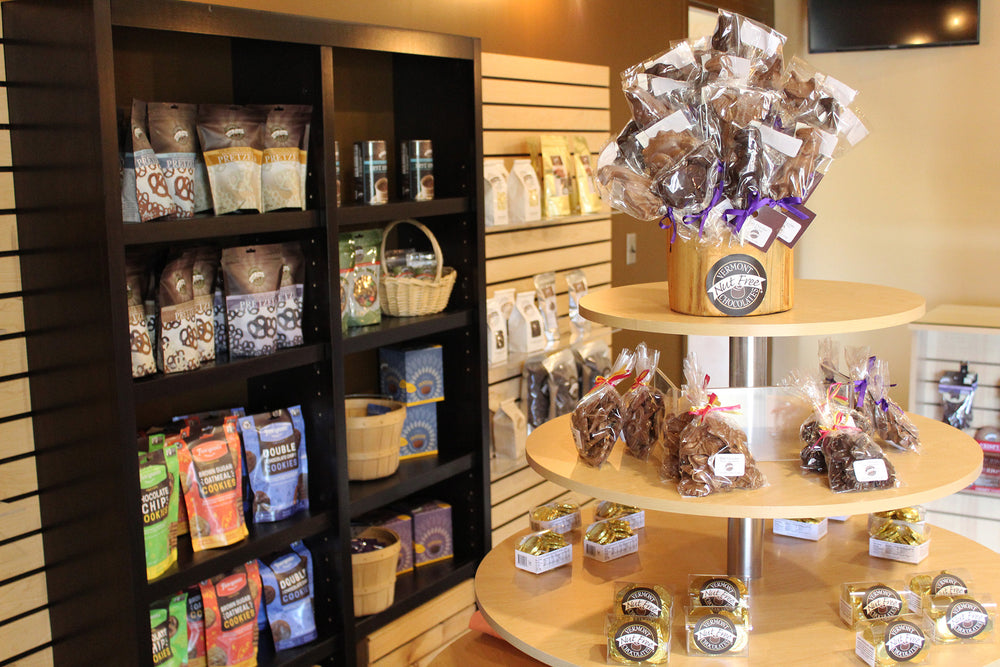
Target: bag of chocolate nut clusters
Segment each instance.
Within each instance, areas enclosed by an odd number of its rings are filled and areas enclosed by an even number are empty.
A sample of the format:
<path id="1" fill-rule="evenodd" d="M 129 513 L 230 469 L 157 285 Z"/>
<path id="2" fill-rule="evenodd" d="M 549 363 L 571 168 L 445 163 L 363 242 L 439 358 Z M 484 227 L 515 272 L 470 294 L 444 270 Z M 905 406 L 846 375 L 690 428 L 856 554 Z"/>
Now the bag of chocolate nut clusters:
<path id="1" fill-rule="evenodd" d="M 877 358 L 874 367 L 874 372 L 868 384 L 868 390 L 872 398 L 875 428 L 882 440 L 901 450 L 919 452 L 921 448 L 918 428 L 895 401 L 889 395 L 890 381 L 887 361 Z"/>
<path id="2" fill-rule="evenodd" d="M 654 382 L 659 359 L 659 351 L 648 348 L 644 342 L 640 342 L 635 349 L 635 383 L 623 396 L 625 408 L 623 419 L 622 437 L 630 454 L 641 460 L 646 460 L 657 445 L 662 445 L 665 433 L 666 407 L 663 395 L 655 387 Z"/>
<path id="3" fill-rule="evenodd" d="M 549 419 L 551 398 L 548 377 L 548 372 L 541 360 L 526 360 L 522 368 L 521 391 L 521 401 L 526 417 L 529 430 L 544 423 Z"/>
<path id="4" fill-rule="evenodd" d="M 600 377 L 591 391 L 581 399 L 571 416 L 571 431 L 581 460 L 588 465 L 599 467 L 607 458 L 621 434 L 624 407 L 622 398 L 615 387 L 631 374 L 634 361 L 634 353 L 628 349 L 623 349 L 619 354 L 613 366 L 612 374 L 608 377 Z"/>
<path id="5" fill-rule="evenodd" d="M 693 416 L 682 432 L 678 450 L 679 479 L 678 492 L 683 497 L 699 497 L 735 489 L 757 489 L 766 485 L 766 480 L 749 450 L 747 436 L 725 413 L 738 410 L 740 406 L 721 406 L 715 394 L 707 391 L 708 377 L 701 370 L 693 353 L 684 360 L 684 374 L 687 382 L 686 395 L 692 406 L 690 412 Z"/>
<path id="6" fill-rule="evenodd" d="M 241 430 L 250 489 L 253 495 L 252 508 L 254 523 L 276 522 L 309 508 L 308 487 L 308 470 L 304 423 L 300 405 L 288 408 L 240 418 L 239 422 Z"/>
<path id="7" fill-rule="evenodd" d="M 288 550 L 260 560 L 260 571 L 262 583 L 262 593 L 267 619 L 276 650 L 280 651 L 302 645 L 316 638 L 317 634 L 313 604 L 315 587 L 311 554 L 301 541 L 291 543 Z"/>
<path id="8" fill-rule="evenodd" d="M 278 304 L 283 262 L 279 246 L 275 244 L 226 248 L 222 251 L 221 264 L 225 279 L 228 345 L 230 358 L 254 357 L 272 354 L 276 348 Z"/>

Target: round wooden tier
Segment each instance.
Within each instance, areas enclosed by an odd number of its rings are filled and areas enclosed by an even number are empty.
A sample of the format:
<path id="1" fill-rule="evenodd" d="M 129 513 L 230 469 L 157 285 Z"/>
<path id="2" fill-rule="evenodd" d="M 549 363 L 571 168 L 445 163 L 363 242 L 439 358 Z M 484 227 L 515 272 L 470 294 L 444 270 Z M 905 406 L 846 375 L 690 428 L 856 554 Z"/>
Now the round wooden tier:
<path id="1" fill-rule="evenodd" d="M 984 546 L 943 529 L 932 527 L 930 555 L 917 566 L 868 556 L 866 517 L 857 516 L 844 523 L 829 521 L 829 533 L 818 542 L 771 535 L 769 523 L 764 541 L 765 558 L 778 575 L 751 582 L 751 615 L 754 628 L 750 636 L 749 658 L 713 659 L 686 656 L 684 609 L 688 575 L 725 573 L 725 520 L 647 511 L 645 528 L 639 531 L 639 552 L 603 564 L 583 557 L 580 532 L 573 534 L 573 563 L 536 576 L 514 567 L 514 546 L 524 532 L 507 539 L 488 553 L 476 573 L 475 586 L 480 609 L 492 627 L 517 648 L 549 665 L 591 667 L 606 666 L 605 617 L 611 610 L 616 581 L 652 583 L 666 587 L 674 596 L 670 665 L 861 665 L 854 653 L 855 633 L 843 624 L 838 614 L 841 583 L 901 579 L 909 573 L 957 567 L 969 570 L 975 589 L 997 596 L 995 585 L 1000 579 L 1000 555 Z M 985 666 L 1000 658 L 1000 646 L 994 641 L 976 645 L 934 645 L 930 656 L 936 664 Z"/>
<path id="2" fill-rule="evenodd" d="M 802 471 L 798 457 L 802 442 L 787 443 L 794 460 L 757 462 L 768 482 L 768 486 L 751 491 L 741 490 L 710 495 L 703 498 L 683 498 L 678 494 L 675 483 L 661 483 L 655 463 L 640 461 L 625 453 L 626 447 L 619 441 L 605 463 L 597 469 L 580 462 L 571 432 L 568 415 L 551 420 L 533 430 L 527 441 L 526 452 L 529 465 L 544 477 L 562 486 L 597 498 L 664 512 L 734 518 L 774 518 L 835 516 L 866 513 L 925 503 L 962 490 L 979 476 L 983 460 L 982 450 L 970 436 L 942 422 L 909 414 L 920 431 L 923 448 L 921 453 L 885 451 L 901 482 L 900 488 L 856 493 L 835 493 L 830 490 L 825 476 Z"/>
<path id="3" fill-rule="evenodd" d="M 580 302 L 580 312 L 587 319 L 601 324 L 622 329 L 655 333 L 739 337 L 774 337 L 837 334 L 872 330 L 905 324 L 924 315 L 925 302 L 922 296 L 900 289 L 852 282 L 798 279 L 794 283 L 795 296 L 792 309 L 784 312 L 766 315 L 735 317 L 707 317 L 688 315 L 670 311 L 667 282 L 630 285 L 601 290 L 585 295 Z"/>

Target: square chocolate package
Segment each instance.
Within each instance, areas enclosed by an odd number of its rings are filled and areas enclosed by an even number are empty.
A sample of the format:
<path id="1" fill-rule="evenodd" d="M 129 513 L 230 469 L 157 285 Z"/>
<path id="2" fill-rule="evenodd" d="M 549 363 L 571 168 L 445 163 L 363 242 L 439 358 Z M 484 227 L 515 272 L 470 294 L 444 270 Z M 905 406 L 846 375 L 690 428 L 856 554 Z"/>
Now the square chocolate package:
<path id="1" fill-rule="evenodd" d="M 438 345 L 423 345 L 418 347 L 402 346 L 383 347 L 379 349 L 380 379 L 381 393 L 410 406 L 440 401 L 444 400 L 442 347 Z"/>
<path id="2" fill-rule="evenodd" d="M 414 565 L 418 567 L 450 558 L 454 555 L 451 505 L 445 502 L 439 501 L 429 501 L 411 509 L 413 532 Z"/>

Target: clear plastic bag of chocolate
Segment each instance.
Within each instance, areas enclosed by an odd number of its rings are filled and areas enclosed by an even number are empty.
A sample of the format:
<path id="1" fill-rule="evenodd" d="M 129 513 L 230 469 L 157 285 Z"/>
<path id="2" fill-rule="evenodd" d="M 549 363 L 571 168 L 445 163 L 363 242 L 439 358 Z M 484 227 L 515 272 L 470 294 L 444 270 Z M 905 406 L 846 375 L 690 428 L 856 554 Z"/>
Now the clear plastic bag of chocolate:
<path id="1" fill-rule="evenodd" d="M 874 422 L 879 438 L 898 449 L 908 451 L 919 452 L 921 448 L 919 430 L 902 408 L 889 396 L 890 382 L 887 361 L 880 359 L 876 359 L 873 373 L 868 382 L 868 390 L 873 402 Z"/>
<path id="2" fill-rule="evenodd" d="M 966 362 L 962 362 L 959 369 L 944 372 L 938 383 L 938 392 L 941 397 L 942 407 L 942 420 L 954 427 L 959 429 L 970 428 L 972 424 L 973 405 L 978 386 L 978 373 L 970 372 Z"/>
<path id="3" fill-rule="evenodd" d="M 695 79 L 699 73 L 699 64 L 691 44 L 686 40 L 681 40 L 671 45 L 670 48 L 655 55 L 648 59 L 625 70 L 621 75 L 623 89 L 632 84 L 637 76 L 641 74 L 665 78 L 681 82 L 689 82 Z"/>
<path id="4" fill-rule="evenodd" d="M 608 457 L 621 434 L 624 405 L 616 386 L 629 376 L 633 367 L 634 354 L 631 350 L 622 349 L 613 365 L 611 375 L 599 377 L 593 389 L 583 397 L 572 413 L 571 420 L 571 431 L 581 461 L 593 467 L 599 467 Z"/>
<path id="5" fill-rule="evenodd" d="M 564 349 L 545 358 L 541 363 L 547 372 L 549 387 L 549 417 L 553 418 L 567 414 L 573 411 L 579 401 L 580 392 L 577 365 L 571 349 Z"/>
<path id="6" fill-rule="evenodd" d="M 548 373 L 541 360 L 526 360 L 522 369 L 521 392 L 521 405 L 526 415 L 528 430 L 541 425 L 548 420 L 550 412 L 550 388 L 548 380 Z"/>
<path id="7" fill-rule="evenodd" d="M 644 342 L 640 342 L 635 349 L 635 382 L 623 397 L 625 408 L 623 420 L 622 436 L 629 454 L 640 460 L 647 460 L 654 448 L 663 446 L 667 413 L 663 395 L 655 386 L 655 379 L 659 358 L 659 351 L 648 348 Z"/>
<path id="8" fill-rule="evenodd" d="M 607 377 L 611 375 L 611 366 L 612 360 L 610 347 L 605 340 L 594 340 L 583 344 L 573 350 L 577 363 L 581 395 L 588 393 L 595 385 L 598 378 L 602 376 Z"/>
<path id="9" fill-rule="evenodd" d="M 692 353 L 684 360 L 685 393 L 692 406 L 690 412 L 693 416 L 681 433 L 678 454 L 679 475 L 678 492 L 683 497 L 703 497 L 711 494 L 739 489 L 755 489 L 764 487 L 767 483 L 748 447 L 747 435 L 725 413 L 739 410 L 739 405 L 721 406 L 716 395 L 707 391 L 708 377 L 702 371 Z"/>
<path id="10" fill-rule="evenodd" d="M 666 212 L 666 205 L 652 192 L 652 179 L 642 170 L 631 165 L 642 152 L 623 150 L 623 145 L 616 140 L 612 140 L 605 145 L 598 157 L 597 183 L 603 200 L 607 201 L 613 208 L 640 220 L 659 220 Z M 633 136 L 626 136 L 624 143 L 627 147 L 634 142 Z M 629 124 L 633 129 L 635 122 Z"/>
<path id="11" fill-rule="evenodd" d="M 762 135 L 766 159 L 770 167 L 767 180 L 767 194 L 775 200 L 800 203 L 809 197 L 817 182 L 817 176 L 826 173 L 832 160 L 837 144 L 836 136 L 820 129 L 801 122 L 795 128 L 793 137 L 770 128 L 762 128 Z"/>

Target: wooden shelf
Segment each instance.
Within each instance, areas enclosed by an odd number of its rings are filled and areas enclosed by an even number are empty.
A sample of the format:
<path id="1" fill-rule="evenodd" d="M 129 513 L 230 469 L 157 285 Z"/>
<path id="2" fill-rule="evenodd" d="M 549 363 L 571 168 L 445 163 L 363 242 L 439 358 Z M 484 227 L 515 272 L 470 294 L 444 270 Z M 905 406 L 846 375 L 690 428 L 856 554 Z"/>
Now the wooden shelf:
<path id="1" fill-rule="evenodd" d="M 741 337 L 774 337 L 836 334 L 880 329 L 909 323 L 925 313 L 924 297 L 901 289 L 850 282 L 797 279 L 794 283 L 794 305 L 790 311 L 766 315 L 737 317 L 700 317 L 670 311 L 666 282 L 622 286 L 591 293 L 581 299 L 580 310 L 584 317 L 598 323 L 627 330 L 669 334 Z"/>
<path id="2" fill-rule="evenodd" d="M 210 241 L 219 238 L 268 233 L 295 231 L 322 227 L 321 212 L 314 210 L 308 211 L 283 211 L 258 214 L 245 214 L 224 216 L 200 215 L 190 219 L 153 221 L 148 223 L 127 224 L 123 226 L 123 239 L 126 246 L 196 240 Z"/>
<path id="3" fill-rule="evenodd" d="M 393 344 L 416 338 L 437 334 L 467 326 L 473 321 L 473 311 L 467 310 L 448 311 L 424 316 L 408 317 L 393 317 L 383 315 L 381 323 L 368 326 L 349 329 L 344 335 L 341 349 L 345 355 Z"/>
<path id="4" fill-rule="evenodd" d="M 485 230 L 486 235 L 507 232 L 512 232 L 530 229 L 548 227 L 608 219 L 612 215 L 612 211 L 608 210 L 595 213 L 579 214 L 556 217 L 544 218 L 536 221 L 487 226 Z"/>
<path id="5" fill-rule="evenodd" d="M 404 218 L 421 218 L 442 215 L 466 213 L 471 210 L 468 197 L 452 197 L 423 202 L 407 201 L 394 201 L 381 205 L 370 205 L 350 204 L 342 206 L 337 209 L 338 224 L 345 230 L 355 226 L 370 225 L 374 223 L 385 223 Z"/>
<path id="6" fill-rule="evenodd" d="M 580 534 L 575 533 L 572 564 L 538 575 L 514 568 L 514 546 L 525 531 L 500 543 L 485 557 L 476 575 L 476 596 L 488 623 L 517 648 L 549 665 L 589 667 L 606 666 L 605 616 L 611 609 L 616 581 L 657 583 L 669 589 L 674 599 L 670 664 L 675 666 L 716 664 L 735 665 L 860 664 L 854 656 L 855 633 L 842 624 L 838 614 L 839 585 L 846 582 L 900 579 L 911 572 L 964 566 L 977 583 L 1000 581 L 1000 555 L 977 543 L 940 528 L 932 528 L 930 556 L 917 566 L 868 556 L 866 516 L 857 516 L 844 523 L 830 522 L 828 534 L 818 542 L 772 535 L 768 523 L 764 541 L 764 568 L 772 574 L 751 583 L 751 611 L 754 628 L 750 636 L 749 658 L 722 661 L 686 656 L 683 612 L 688 574 L 717 574 L 726 572 L 726 521 L 721 519 L 648 512 L 645 528 L 639 531 L 639 552 L 605 563 L 583 558 Z M 934 645 L 931 650 L 935 664 L 987 665 L 1000 657 L 1000 647 L 995 641 L 976 645 Z"/>
<path id="7" fill-rule="evenodd" d="M 437 456 L 420 457 L 401 461 L 397 472 L 390 476 L 375 480 L 351 482 L 349 488 L 351 517 L 356 517 L 372 510 L 400 500 L 413 493 L 446 480 L 456 475 L 469 471 L 474 463 L 471 453 L 452 460 L 442 460 Z"/>
<path id="8" fill-rule="evenodd" d="M 740 518 L 820 517 L 865 513 L 924 503 L 960 491 L 977 478 L 982 466 L 982 450 L 970 436 L 941 422 L 910 414 L 920 431 L 923 448 L 921 453 L 886 451 L 901 483 L 900 488 L 854 493 L 835 493 L 830 490 L 825 476 L 803 472 L 797 453 L 801 448 L 801 442 L 789 442 L 790 460 L 757 462 L 769 485 L 752 491 L 739 490 L 696 498 L 683 498 L 678 494 L 674 483 L 661 483 L 656 466 L 625 454 L 625 447 L 619 442 L 601 469 L 594 468 L 580 462 L 570 430 L 569 415 L 553 419 L 538 427 L 529 435 L 526 448 L 528 463 L 542 476 L 569 489 L 603 499 L 661 511 L 704 516 Z"/>

